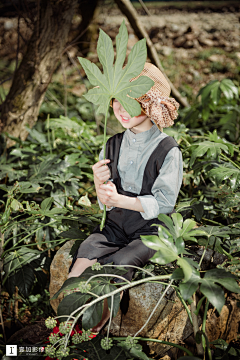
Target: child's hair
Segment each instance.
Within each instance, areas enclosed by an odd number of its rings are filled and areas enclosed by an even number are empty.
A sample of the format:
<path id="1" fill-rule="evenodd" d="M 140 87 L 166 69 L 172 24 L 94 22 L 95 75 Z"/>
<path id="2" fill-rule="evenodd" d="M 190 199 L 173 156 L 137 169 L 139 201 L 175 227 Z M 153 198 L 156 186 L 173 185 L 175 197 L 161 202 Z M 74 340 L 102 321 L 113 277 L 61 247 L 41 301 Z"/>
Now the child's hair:
<path id="1" fill-rule="evenodd" d="M 171 90 L 170 86 L 167 80 L 161 71 L 157 67 L 150 63 L 145 63 L 144 68 L 140 74 L 136 77 L 131 80 L 132 82 L 141 76 L 146 76 L 150 78 L 154 81 L 154 84 L 150 90 L 145 94 L 140 97 L 135 99 L 139 102 L 143 111 L 150 119 L 154 121 L 160 130 L 163 128 L 173 125 L 174 121 L 178 115 L 177 111 L 179 107 L 179 103 L 173 98 L 169 97 Z"/>

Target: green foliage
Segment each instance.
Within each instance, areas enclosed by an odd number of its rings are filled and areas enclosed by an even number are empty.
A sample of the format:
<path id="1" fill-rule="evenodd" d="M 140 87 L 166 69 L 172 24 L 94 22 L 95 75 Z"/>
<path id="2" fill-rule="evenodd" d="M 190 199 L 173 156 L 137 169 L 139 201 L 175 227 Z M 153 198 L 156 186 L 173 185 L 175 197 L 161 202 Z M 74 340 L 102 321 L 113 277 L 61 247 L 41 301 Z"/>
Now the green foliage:
<path id="1" fill-rule="evenodd" d="M 239 287 L 236 281 L 236 277 L 232 274 L 220 269 L 216 269 L 208 270 L 205 274 L 204 278 L 200 278 L 200 274 L 197 270 L 193 269 L 191 277 L 188 281 L 183 281 L 179 286 L 182 295 L 185 300 L 189 299 L 192 295 L 198 288 L 199 283 L 201 283 L 200 290 L 208 299 L 213 305 L 217 310 L 220 314 L 222 308 L 225 303 L 224 291 L 218 284 L 223 286 L 231 292 L 240 293 Z"/>
<path id="2" fill-rule="evenodd" d="M 95 161 L 103 136 L 95 136 L 96 124 L 88 123 L 76 117 L 69 119 L 63 116 L 58 119 L 47 119 L 46 123 L 38 122 L 35 128 L 29 130 L 29 137 L 24 141 L 16 139 L 16 145 L 10 149 L 9 154 L 3 153 L 0 159 L 0 182 L 0 193 L 3 211 L 0 215 L 0 229 L 4 236 L 4 251 L 2 257 L 4 261 L 4 270 L 3 283 L 11 296 L 15 291 L 15 286 L 19 287 L 19 292 L 27 299 L 33 288 L 38 285 L 43 290 L 47 283 L 49 268 L 51 260 L 48 256 L 46 251 L 50 249 L 54 250 L 58 246 L 70 238 L 85 239 L 98 221 L 100 215 L 98 205 L 85 206 L 80 204 L 81 194 L 92 190 L 91 182 L 92 178 L 91 164 Z"/>
<path id="3" fill-rule="evenodd" d="M 190 108 L 185 110 L 181 113 L 181 121 L 187 126 L 193 129 L 199 129 L 206 132 L 210 130 L 211 132 L 218 128 L 218 133 L 223 137 L 227 136 L 228 140 L 239 142 L 239 116 L 240 112 L 239 99 L 239 88 L 229 79 L 224 79 L 221 81 L 216 80 L 212 81 L 202 88 L 200 90 L 197 97 L 198 101 Z"/>

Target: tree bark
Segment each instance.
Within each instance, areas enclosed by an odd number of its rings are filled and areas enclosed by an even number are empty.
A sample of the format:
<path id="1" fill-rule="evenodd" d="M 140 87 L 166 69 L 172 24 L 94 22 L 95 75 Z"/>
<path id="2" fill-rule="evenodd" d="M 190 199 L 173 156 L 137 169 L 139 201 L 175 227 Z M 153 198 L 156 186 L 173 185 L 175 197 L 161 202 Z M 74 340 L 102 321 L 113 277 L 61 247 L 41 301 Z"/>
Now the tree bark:
<path id="1" fill-rule="evenodd" d="M 28 125 L 31 128 L 36 122 L 40 107 L 49 83 L 66 44 L 74 13 L 77 6 L 78 0 L 39 0 L 36 20 L 34 30 L 26 52 L 19 67 L 15 72 L 11 88 L 2 106 L 2 114 L 0 122 L 0 131 L 8 132 L 12 136 L 18 137 L 22 140 L 26 139 L 28 133 L 24 126 Z M 14 142 L 8 141 L 7 146 L 11 146 Z"/>
<path id="2" fill-rule="evenodd" d="M 165 73 L 160 61 L 156 50 L 143 25 L 140 23 L 137 12 L 129 0 L 115 0 L 119 8 L 124 15 L 128 18 L 129 22 L 133 29 L 136 35 L 139 39 L 146 38 L 146 40 L 148 51 L 148 55 L 153 64 L 157 66 L 162 72 L 170 84 L 172 93 L 175 98 L 181 105 L 185 107 L 189 107 L 187 99 L 182 97 L 178 90 L 174 86 Z"/>

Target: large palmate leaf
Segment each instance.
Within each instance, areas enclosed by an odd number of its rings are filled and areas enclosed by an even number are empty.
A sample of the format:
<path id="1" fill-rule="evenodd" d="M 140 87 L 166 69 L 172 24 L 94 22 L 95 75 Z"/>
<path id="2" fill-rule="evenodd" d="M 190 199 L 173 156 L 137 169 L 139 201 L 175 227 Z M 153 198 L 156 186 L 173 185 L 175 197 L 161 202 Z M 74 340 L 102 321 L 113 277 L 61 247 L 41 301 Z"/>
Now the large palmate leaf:
<path id="1" fill-rule="evenodd" d="M 201 95 L 202 102 L 205 106 L 209 101 L 212 101 L 214 105 L 217 105 L 220 99 L 221 95 L 222 92 L 228 100 L 232 100 L 235 96 L 235 98 L 238 98 L 238 89 L 230 79 L 223 79 L 221 82 L 217 80 L 214 80 L 210 82 L 199 91 L 198 96 Z"/>
<path id="2" fill-rule="evenodd" d="M 208 138 L 209 140 L 214 142 L 219 143 L 225 144 L 228 148 L 231 155 L 232 157 L 234 153 L 234 147 L 237 151 L 237 147 L 233 144 L 229 142 L 224 139 L 220 138 L 217 133 L 217 130 L 215 129 L 212 134 L 209 130 L 208 134 Z M 232 119 L 231 120 L 232 122 Z"/>
<path id="3" fill-rule="evenodd" d="M 75 310 L 76 310 L 86 303 L 90 298 L 94 298 L 93 294 L 96 294 L 96 297 L 102 296 L 110 293 L 115 290 L 116 290 L 116 286 L 110 283 L 111 277 L 104 277 L 100 274 L 109 274 L 116 275 L 120 273 L 126 273 L 126 270 L 122 269 L 103 268 L 101 271 L 95 270 L 87 269 L 80 277 L 67 279 L 60 290 L 54 295 L 53 300 L 63 291 L 77 289 L 81 282 L 84 282 L 92 276 L 97 275 L 100 276 L 90 281 L 91 286 L 90 293 L 86 293 L 76 292 L 72 294 L 66 296 L 59 305 L 58 310 L 58 315 L 69 315 Z M 101 319 L 103 310 L 103 299 L 91 306 L 84 312 L 82 320 L 82 324 L 83 328 L 88 329 L 93 327 L 99 323 Z M 113 303 L 111 305 L 111 297 L 107 298 L 109 310 L 113 304 L 113 307 L 113 316 L 116 316 L 119 308 L 120 300 L 120 294 L 118 293 L 114 295 Z"/>
<path id="4" fill-rule="evenodd" d="M 91 277 L 95 275 L 99 275 L 98 276 L 95 280 L 99 281 L 107 279 L 105 278 L 107 277 L 101 277 L 101 274 L 109 274 L 113 275 L 108 277 L 106 278 L 109 279 L 109 283 L 110 279 L 114 278 L 114 275 L 118 275 L 123 276 L 121 275 L 126 274 L 127 270 L 123 268 L 120 268 L 104 267 L 100 270 L 93 270 L 90 268 L 88 268 L 82 273 L 80 277 L 75 277 L 67 279 L 59 290 L 52 298 L 52 300 L 57 298 L 62 291 L 70 290 L 78 287 L 81 282 L 85 282 L 86 281 Z"/>
<path id="5" fill-rule="evenodd" d="M 173 261 L 177 260 L 177 264 L 182 268 L 184 274 L 184 278 L 186 281 L 191 278 L 192 271 L 192 267 L 189 263 L 185 258 L 179 257 L 179 255 L 185 253 L 185 245 L 182 237 L 177 238 L 174 244 L 173 237 L 168 236 L 167 232 L 164 232 L 162 228 L 159 228 L 159 236 L 151 235 L 141 236 L 142 241 L 146 246 L 151 248 L 157 251 L 154 255 L 150 260 L 155 263 L 162 265 L 164 265 Z"/>
<path id="6" fill-rule="evenodd" d="M 219 166 L 215 168 L 210 170 L 208 174 L 210 175 L 208 176 L 214 177 L 217 184 L 218 185 L 223 181 L 229 179 L 230 182 L 234 190 L 235 189 L 240 185 L 240 170 L 232 165 L 233 164 L 226 163 L 223 165 L 219 165 Z"/>
<path id="7" fill-rule="evenodd" d="M 213 142 L 209 141 L 203 141 L 203 142 L 196 144 L 192 145 L 191 148 L 193 148 L 189 166 L 191 167 L 195 161 L 197 157 L 201 157 L 205 155 L 207 152 L 207 156 L 211 157 L 212 158 L 217 158 L 217 156 L 221 154 L 222 151 L 226 151 L 224 152 L 228 153 L 228 146 L 224 144 L 220 143 Z"/>
<path id="8" fill-rule="evenodd" d="M 164 223 L 167 227 L 171 235 L 176 242 L 177 238 L 181 237 L 186 241 L 188 240 L 197 242 L 195 236 L 204 236 L 208 235 L 201 229 L 200 228 L 194 229 L 196 227 L 196 223 L 195 221 L 191 219 L 186 219 L 183 223 L 183 218 L 181 214 L 179 213 L 174 213 L 170 217 L 164 214 L 159 214 L 158 219 Z M 164 234 L 167 231 L 164 227 L 160 225 Z"/>
<path id="9" fill-rule="evenodd" d="M 88 91 L 84 98 L 100 106 L 96 112 L 106 114 L 111 99 L 116 98 L 122 105 L 127 112 L 133 117 L 139 115 L 141 112 L 141 108 L 138 102 L 133 99 L 139 97 L 147 92 L 155 83 L 150 78 L 143 76 L 132 82 L 129 81 L 140 74 L 146 61 L 147 52 L 146 45 L 146 39 L 142 39 L 136 43 L 128 57 L 128 64 L 122 69 L 126 55 L 128 36 L 127 29 L 123 20 L 119 32 L 116 38 L 116 50 L 117 54 L 115 63 L 113 66 L 114 56 L 114 52 L 112 42 L 110 38 L 105 32 L 100 29 L 100 33 L 97 48 L 98 57 L 103 67 L 103 73 L 99 70 L 97 66 L 86 59 L 78 57 L 79 61 L 84 69 L 90 83 L 96 87 Z"/>
<path id="10" fill-rule="evenodd" d="M 4 271 L 6 276 L 9 276 L 14 272 L 22 268 L 23 266 L 31 261 L 40 257 L 41 253 L 39 250 L 34 250 L 29 248 L 23 247 L 19 249 L 18 249 L 7 254 L 7 255 L 4 259 Z"/>
<path id="11" fill-rule="evenodd" d="M 192 295 L 197 289 L 199 284 L 201 283 L 200 290 L 208 299 L 217 310 L 220 314 L 222 308 L 225 303 L 224 290 L 217 284 L 221 285 L 231 292 L 240 293 L 240 289 L 236 281 L 236 276 L 222 269 L 216 269 L 208 270 L 205 274 L 204 278 L 200 278 L 200 274 L 195 268 L 192 272 L 191 278 L 187 281 L 182 282 L 179 286 L 182 295 L 185 300 L 189 299 Z"/>

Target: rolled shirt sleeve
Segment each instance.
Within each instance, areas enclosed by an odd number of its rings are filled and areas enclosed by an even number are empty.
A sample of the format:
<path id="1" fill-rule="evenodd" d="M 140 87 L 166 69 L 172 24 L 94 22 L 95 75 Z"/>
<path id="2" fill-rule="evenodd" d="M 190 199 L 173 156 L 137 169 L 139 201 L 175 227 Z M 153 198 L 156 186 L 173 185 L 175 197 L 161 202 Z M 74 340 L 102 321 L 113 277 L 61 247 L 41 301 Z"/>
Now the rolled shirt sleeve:
<path id="1" fill-rule="evenodd" d="M 146 195 L 137 197 L 140 201 L 145 212 L 139 212 L 145 220 L 149 220 L 157 217 L 160 213 L 167 214 L 171 212 L 175 206 L 178 195 L 182 182 L 183 172 L 182 155 L 180 150 L 176 147 L 174 147 L 168 153 L 161 168 L 158 176 L 155 181 L 151 190 L 152 195 Z"/>

